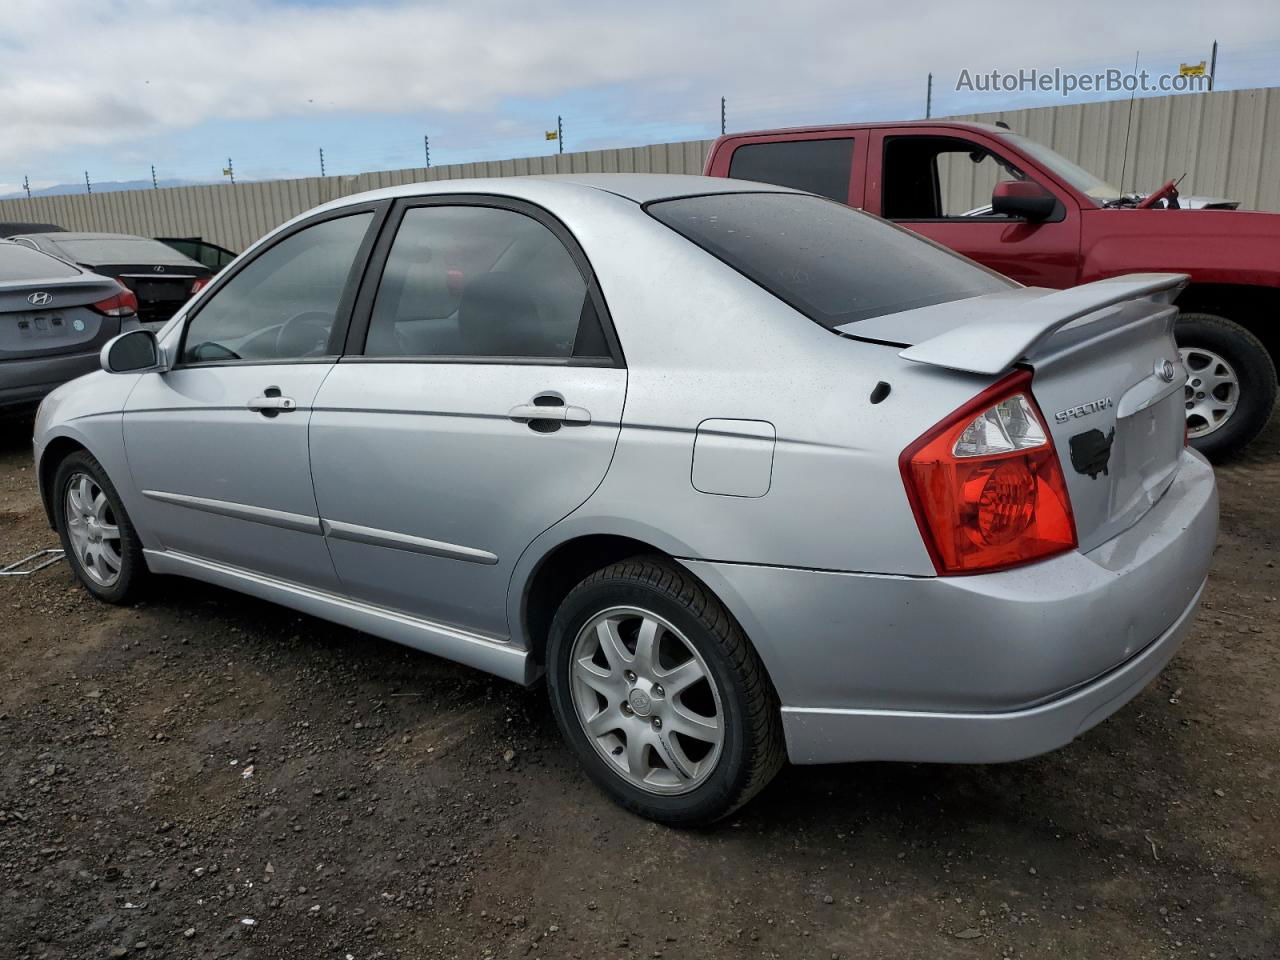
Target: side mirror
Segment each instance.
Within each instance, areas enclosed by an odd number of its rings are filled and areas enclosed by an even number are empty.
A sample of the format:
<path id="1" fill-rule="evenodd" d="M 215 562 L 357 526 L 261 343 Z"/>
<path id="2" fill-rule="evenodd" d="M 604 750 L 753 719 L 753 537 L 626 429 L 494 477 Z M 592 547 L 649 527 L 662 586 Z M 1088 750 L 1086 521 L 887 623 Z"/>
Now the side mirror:
<path id="1" fill-rule="evenodd" d="M 1056 197 L 1039 184 L 1028 180 L 1010 180 L 997 183 L 993 191 L 991 205 L 993 214 L 1007 216 L 1033 222 L 1043 221 L 1052 215 L 1057 205 Z"/>
<path id="2" fill-rule="evenodd" d="M 101 368 L 107 372 L 118 374 L 163 371 L 166 367 L 163 354 L 155 335 L 151 330 L 143 328 L 130 331 L 116 336 L 103 346 L 100 356 Z"/>

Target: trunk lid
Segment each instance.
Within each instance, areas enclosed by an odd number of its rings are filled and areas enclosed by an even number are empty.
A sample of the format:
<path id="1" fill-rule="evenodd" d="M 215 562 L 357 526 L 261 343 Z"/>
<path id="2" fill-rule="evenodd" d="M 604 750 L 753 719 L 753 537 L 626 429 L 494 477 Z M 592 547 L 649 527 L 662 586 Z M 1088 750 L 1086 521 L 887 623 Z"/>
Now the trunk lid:
<path id="1" fill-rule="evenodd" d="M 89 274 L 52 280 L 11 281 L 0 283 L 0 361 L 91 352 L 119 332 L 121 319 L 102 315 L 89 306 L 119 294 L 119 286 L 113 280 Z"/>
<path id="2" fill-rule="evenodd" d="M 904 359 L 994 376 L 1022 363 L 1033 369 L 1032 391 L 1051 432 L 1068 486 L 1081 551 L 1089 551 L 1140 520 L 1174 480 L 1184 443 L 1184 384 L 1186 377 L 1172 334 L 1177 311 L 1170 302 L 1187 280 L 1180 274 L 1123 276 L 1058 292 L 1026 288 L 859 322 L 841 330 L 846 336 L 902 344 Z"/>
<path id="3" fill-rule="evenodd" d="M 191 295 L 192 287 L 197 279 L 208 277 L 213 272 L 197 264 L 164 265 L 164 269 L 151 265 L 123 264 L 96 265 L 91 268 L 99 273 L 114 277 L 136 294 L 138 301 L 138 314 L 141 322 L 150 323 L 167 321 Z"/>

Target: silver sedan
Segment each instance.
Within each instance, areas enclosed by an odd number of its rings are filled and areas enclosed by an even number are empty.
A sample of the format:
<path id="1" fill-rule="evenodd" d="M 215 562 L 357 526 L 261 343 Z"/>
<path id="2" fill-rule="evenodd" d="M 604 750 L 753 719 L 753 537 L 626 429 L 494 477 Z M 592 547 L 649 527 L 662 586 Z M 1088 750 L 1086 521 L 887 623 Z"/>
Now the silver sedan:
<path id="1" fill-rule="evenodd" d="M 102 601 L 127 602 L 158 573 L 206 580 L 532 685 L 545 674 L 552 711 L 591 778 L 626 807 L 669 824 L 707 823 L 747 802 L 784 764 L 871 760 L 986 762 L 1017 759 L 1059 747 L 1118 709 L 1155 677 L 1186 635 L 1205 581 L 1218 520 L 1213 472 L 1184 442 L 1183 371 L 1171 334 L 1180 275 L 1127 276 L 1059 292 L 1023 287 L 896 227 L 815 196 L 762 185 L 687 176 L 602 175 L 415 184 L 336 200 L 279 228 L 238 258 L 159 332 L 128 332 L 103 348 L 102 370 L 56 390 L 40 408 L 34 440 L 41 494 L 82 584 Z"/>

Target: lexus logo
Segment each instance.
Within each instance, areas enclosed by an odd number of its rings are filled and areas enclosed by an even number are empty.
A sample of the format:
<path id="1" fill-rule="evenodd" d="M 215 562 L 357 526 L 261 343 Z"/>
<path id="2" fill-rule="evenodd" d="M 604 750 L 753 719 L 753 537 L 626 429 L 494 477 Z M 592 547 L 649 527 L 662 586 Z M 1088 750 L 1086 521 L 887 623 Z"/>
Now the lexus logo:
<path id="1" fill-rule="evenodd" d="M 32 305 L 39 306 L 48 305 L 52 300 L 52 296 L 47 292 L 41 291 L 30 294 L 27 298 Z"/>
<path id="2" fill-rule="evenodd" d="M 1169 359 L 1163 359 L 1157 361 L 1155 365 L 1155 374 L 1163 381 L 1169 383 L 1173 382 L 1176 372 L 1174 365 Z"/>
<path id="3" fill-rule="evenodd" d="M 165 271 L 165 267 L 162 265 L 157 265 L 154 267 L 154 271 L 160 273 Z"/>

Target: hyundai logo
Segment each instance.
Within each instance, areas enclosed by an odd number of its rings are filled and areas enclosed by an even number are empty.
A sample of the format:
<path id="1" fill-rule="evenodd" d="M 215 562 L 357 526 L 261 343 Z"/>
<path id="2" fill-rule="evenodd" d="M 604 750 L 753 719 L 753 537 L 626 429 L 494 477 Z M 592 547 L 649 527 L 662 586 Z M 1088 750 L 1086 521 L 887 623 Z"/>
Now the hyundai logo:
<path id="1" fill-rule="evenodd" d="M 165 267 L 162 265 L 157 265 L 154 267 L 154 271 L 160 273 L 165 271 Z"/>
<path id="2" fill-rule="evenodd" d="M 52 302 L 52 297 L 50 293 L 43 291 L 30 294 L 27 298 L 32 305 L 39 306 L 47 305 Z"/>
<path id="3" fill-rule="evenodd" d="M 1176 372 L 1174 364 L 1168 359 L 1157 360 L 1155 367 L 1155 374 L 1163 381 L 1169 383 L 1173 382 Z"/>

